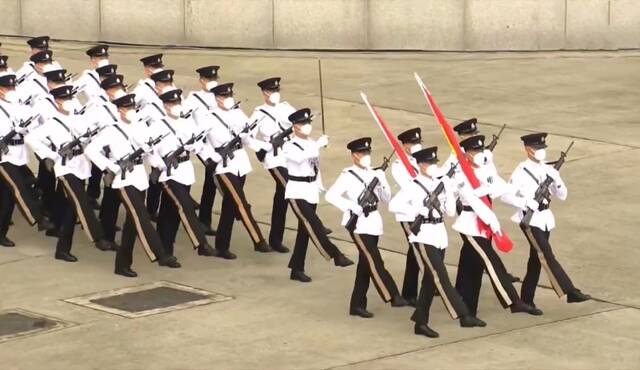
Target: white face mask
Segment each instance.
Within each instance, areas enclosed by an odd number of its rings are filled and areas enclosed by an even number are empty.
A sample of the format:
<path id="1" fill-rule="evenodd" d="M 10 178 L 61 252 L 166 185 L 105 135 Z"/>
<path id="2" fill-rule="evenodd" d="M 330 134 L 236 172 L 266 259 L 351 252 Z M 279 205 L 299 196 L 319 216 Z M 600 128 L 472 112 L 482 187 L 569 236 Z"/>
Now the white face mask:
<path id="1" fill-rule="evenodd" d="M 546 156 L 546 150 L 544 149 L 539 149 L 534 152 L 534 158 L 539 161 L 541 161 L 545 160 Z"/>
<path id="2" fill-rule="evenodd" d="M 224 108 L 228 110 L 232 108 L 234 106 L 235 102 L 233 98 L 232 97 L 228 97 L 223 100 L 223 104 Z"/>
<path id="3" fill-rule="evenodd" d="M 426 174 L 431 177 L 434 178 L 438 177 L 440 174 L 440 169 L 437 165 L 433 164 L 430 164 L 426 169 Z"/>
<path id="4" fill-rule="evenodd" d="M 312 132 L 312 125 L 310 124 L 303 124 L 300 129 L 301 133 L 307 136 Z"/>
<path id="5" fill-rule="evenodd" d="M 415 153 L 423 148 L 421 144 L 416 144 L 410 147 L 410 152 L 411 154 Z"/>
<path id="6" fill-rule="evenodd" d="M 67 112 L 72 113 L 76 107 L 76 104 L 71 100 L 66 100 L 62 102 L 62 109 L 66 111 Z"/>
<path id="7" fill-rule="evenodd" d="M 135 122 L 137 118 L 137 114 L 135 110 L 134 109 L 130 109 L 125 113 L 125 117 L 130 123 Z"/>
<path id="8" fill-rule="evenodd" d="M 218 86 L 218 82 L 216 81 L 208 81 L 205 86 L 207 91 L 209 91 L 213 88 Z"/>
<path id="9" fill-rule="evenodd" d="M 172 107 L 171 106 L 170 112 L 173 116 L 180 117 L 180 116 L 182 112 L 182 106 L 180 105 L 176 105 Z"/>
<path id="10" fill-rule="evenodd" d="M 5 100 L 7 100 L 9 102 L 14 103 L 18 102 L 18 95 L 16 91 L 14 90 L 10 90 L 5 93 Z"/>
<path id="11" fill-rule="evenodd" d="M 481 166 L 485 164 L 486 162 L 486 158 L 484 154 L 484 153 L 481 152 L 476 154 L 473 157 L 473 161 L 477 166 Z"/>
<path id="12" fill-rule="evenodd" d="M 359 164 L 363 167 L 366 168 L 370 168 L 372 160 L 371 161 L 371 156 L 367 154 L 367 155 L 362 156 L 359 160 Z"/>
<path id="13" fill-rule="evenodd" d="M 103 67 L 110 64 L 108 59 L 100 59 L 102 60 L 98 61 L 97 66 L 98 68 Z"/>
<path id="14" fill-rule="evenodd" d="M 118 90 L 114 93 L 113 97 L 114 96 L 113 100 L 117 99 L 123 96 L 124 96 L 128 94 L 123 90 Z"/>
<path id="15" fill-rule="evenodd" d="M 275 105 L 279 104 L 281 97 L 280 93 L 279 92 L 275 92 L 268 96 L 270 97 L 268 98 L 271 103 Z"/>

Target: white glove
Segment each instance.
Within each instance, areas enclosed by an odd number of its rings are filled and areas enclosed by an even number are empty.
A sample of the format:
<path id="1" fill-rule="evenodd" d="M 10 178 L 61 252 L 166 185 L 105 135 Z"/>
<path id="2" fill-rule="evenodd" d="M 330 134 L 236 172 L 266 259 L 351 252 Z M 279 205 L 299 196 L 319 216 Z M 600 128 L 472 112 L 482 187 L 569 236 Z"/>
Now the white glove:
<path id="1" fill-rule="evenodd" d="M 490 192 L 490 188 L 484 185 L 482 185 L 477 188 L 473 190 L 473 195 L 479 198 L 489 194 Z"/>
<path id="2" fill-rule="evenodd" d="M 211 160 L 212 160 L 217 163 L 221 162 L 222 161 L 222 157 L 218 152 L 212 151 L 211 154 Z"/>
<path id="3" fill-rule="evenodd" d="M 350 207 L 350 211 L 356 215 L 359 216 L 363 214 L 363 210 L 361 206 L 359 204 L 355 203 Z"/>
<path id="4" fill-rule="evenodd" d="M 533 199 L 531 198 L 527 199 L 525 204 L 526 208 L 533 210 L 538 210 L 539 206 L 539 203 Z"/>
<path id="5" fill-rule="evenodd" d="M 429 209 L 426 207 L 421 207 L 418 212 L 421 215 L 425 217 L 429 217 Z"/>
<path id="6" fill-rule="evenodd" d="M 489 163 L 493 162 L 493 152 L 489 150 L 485 150 L 484 153 L 485 156 L 487 160 L 487 163 Z"/>
<path id="7" fill-rule="evenodd" d="M 106 168 L 115 174 L 119 174 L 121 170 L 119 166 L 114 163 L 110 163 Z"/>
<path id="8" fill-rule="evenodd" d="M 320 147 L 326 147 L 328 144 L 328 136 L 324 135 L 323 135 L 319 137 L 316 142 L 319 148 Z"/>
<path id="9" fill-rule="evenodd" d="M 492 220 L 489 224 L 489 226 L 493 233 L 500 233 L 501 231 L 501 226 L 498 220 L 496 219 L 494 220 Z"/>

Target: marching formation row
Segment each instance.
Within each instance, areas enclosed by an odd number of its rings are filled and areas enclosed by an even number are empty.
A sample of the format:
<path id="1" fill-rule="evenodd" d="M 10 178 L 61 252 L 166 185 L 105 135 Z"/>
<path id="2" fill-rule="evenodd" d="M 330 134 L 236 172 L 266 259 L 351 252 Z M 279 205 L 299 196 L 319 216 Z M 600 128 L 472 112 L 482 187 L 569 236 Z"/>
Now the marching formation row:
<path id="1" fill-rule="evenodd" d="M 282 243 L 287 210 L 290 205 L 298 221 L 297 236 L 289 264 L 292 281 L 311 282 L 305 271 L 305 258 L 309 240 L 326 259 L 343 268 L 354 263 L 332 242 L 316 211 L 323 187 L 319 164 L 320 151 L 329 143 L 326 135 L 311 139 L 313 115 L 309 109 L 296 109 L 280 98 L 280 77 L 269 78 L 257 83 L 265 101 L 248 117 L 234 100 L 233 83 L 219 83 L 219 66 L 197 68 L 201 90 L 185 94 L 173 84 L 173 71 L 164 67 L 161 54 L 140 58 L 146 78 L 140 80 L 132 93 L 128 93 L 123 77 L 109 61 L 108 45 L 99 45 L 86 50 L 91 66 L 75 82 L 54 59 L 47 36 L 30 39 L 31 57 L 16 73 L 7 65 L 7 56 L 0 56 L 0 244 L 8 248 L 16 244 L 6 237 L 16 205 L 27 221 L 57 239 L 55 259 L 71 262 L 78 260 L 71 252 L 74 229 L 78 220 L 90 240 L 101 250 L 116 250 L 115 273 L 130 278 L 138 275 L 131 269 L 133 246 L 137 238 L 151 260 L 171 268 L 181 267 L 173 253 L 176 234 L 181 222 L 198 255 L 236 259 L 229 246 L 235 221 L 240 220 L 258 252 L 290 252 Z M 438 334 L 427 325 L 432 298 L 439 294 L 451 316 L 464 327 L 486 326 L 476 315 L 483 272 L 488 274 L 499 302 L 510 311 L 541 315 L 533 300 L 542 266 L 559 297 L 567 296 L 567 302 L 580 302 L 590 298 L 575 287 L 553 254 L 548 238 L 556 223 L 549 207 L 551 196 L 564 200 L 568 191 L 558 172 L 565 155 L 553 167 L 545 162 L 546 133 L 522 136 L 525 156 L 507 183 L 497 174 L 492 153 L 497 137 L 488 145 L 478 131 L 475 118 L 454 126 L 459 138 L 451 140 L 458 150 L 439 167 L 438 147 L 423 147 L 420 128 L 412 128 L 387 139 L 394 142 L 398 158 L 391 165 L 392 176 L 401 190 L 393 196 L 385 174 L 389 159 L 376 169 L 371 164 L 372 139 L 367 137 L 352 140 L 346 147 L 353 165 L 343 170 L 324 197 L 344 213 L 342 221 L 360 252 L 349 314 L 366 318 L 374 316 L 367 309 L 366 294 L 371 280 L 382 299 L 395 307 L 413 305 L 416 334 L 437 338 Z M 503 238 L 499 220 L 491 209 L 491 200 L 500 200 L 517 208 L 511 220 L 520 224 L 532 250 L 520 294 L 491 242 Z M 252 169 L 246 148 L 253 150 L 275 181 L 270 232 L 266 240 L 257 224 L 243 190 L 247 175 Z M 386 269 L 377 245 L 384 228 L 378 208 L 385 202 L 405 233 L 409 249 L 402 291 Z M 443 218 L 457 217 L 452 227 L 463 238 L 456 284 L 449 280 L 443 257 L 449 240 Z M 193 156 L 205 167 L 205 183 L 199 203 L 189 193 L 195 180 Z M 222 193 L 221 215 L 215 231 L 210 224 L 216 188 Z M 119 245 L 115 241 L 119 206 L 127 210 Z M 40 161 L 37 176 L 28 168 L 29 147 Z M 215 248 L 209 244 L 205 235 L 215 235 Z M 420 271 L 423 277 L 418 291 Z"/>

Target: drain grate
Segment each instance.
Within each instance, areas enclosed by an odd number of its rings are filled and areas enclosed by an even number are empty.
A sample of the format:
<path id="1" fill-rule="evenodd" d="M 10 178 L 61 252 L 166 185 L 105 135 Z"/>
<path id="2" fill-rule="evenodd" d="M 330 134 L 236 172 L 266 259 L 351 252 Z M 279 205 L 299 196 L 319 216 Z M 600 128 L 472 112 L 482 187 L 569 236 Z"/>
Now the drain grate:
<path id="1" fill-rule="evenodd" d="M 232 297 L 171 282 L 161 281 L 132 287 L 107 291 L 64 300 L 67 302 L 129 318 L 136 318 L 198 306 L 230 300 Z"/>
<path id="2" fill-rule="evenodd" d="M 28 336 L 48 332 L 70 326 L 70 324 L 63 321 L 35 313 L 20 309 L 8 309 L 10 310 L 0 311 L 0 343 L 9 340 L 19 337 Z"/>

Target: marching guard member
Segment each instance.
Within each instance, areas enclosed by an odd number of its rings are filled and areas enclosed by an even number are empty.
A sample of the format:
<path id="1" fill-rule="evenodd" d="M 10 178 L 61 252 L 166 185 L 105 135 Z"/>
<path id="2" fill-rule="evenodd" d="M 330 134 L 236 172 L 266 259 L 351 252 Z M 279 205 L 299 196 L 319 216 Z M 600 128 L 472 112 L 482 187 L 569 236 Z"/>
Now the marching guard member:
<path id="1" fill-rule="evenodd" d="M 185 109 L 192 110 L 200 109 L 207 112 L 213 109 L 216 106 L 215 95 L 209 91 L 218 85 L 219 71 L 219 66 L 213 65 L 199 68 L 195 71 L 199 76 L 198 80 L 201 90 L 197 91 L 191 91 L 184 102 Z M 207 235 L 215 236 L 216 230 L 212 228 L 212 218 L 213 206 L 217 188 L 215 184 L 215 166 L 209 166 L 205 165 L 205 171 L 204 180 L 199 207 L 198 218 L 203 225 Z"/>
<path id="2" fill-rule="evenodd" d="M 153 132 L 168 136 L 154 147 L 154 154 L 151 158 L 150 163 L 157 173 L 157 181 L 162 185 L 162 197 L 157 225 L 158 232 L 168 255 L 173 255 L 175 239 L 179 222 L 181 222 L 199 255 L 214 256 L 216 251 L 208 244 L 205 233 L 196 215 L 193 201 L 190 195 L 190 187 L 195 181 L 195 172 L 189 156 L 190 152 L 198 153 L 204 149 L 201 140 L 204 136 L 204 132 L 199 132 L 192 116 L 182 117 L 183 111 L 181 94 L 183 90 L 177 89 L 163 93 L 160 97 L 167 113 L 167 117 L 153 121 L 151 128 Z"/>
<path id="3" fill-rule="evenodd" d="M 374 315 L 367 310 L 367 294 L 370 278 L 384 302 L 391 302 L 392 307 L 400 307 L 408 305 L 401 295 L 391 275 L 384 266 L 384 262 L 378 248 L 379 237 L 383 234 L 383 226 L 382 219 L 378 210 L 378 202 L 389 202 L 391 195 L 390 188 L 383 170 L 371 170 L 371 137 L 365 137 L 351 141 L 346 148 L 351 151 L 352 166 L 344 169 L 325 195 L 327 201 L 338 208 L 343 212 L 342 225 L 346 226 L 359 252 L 359 257 L 354 285 L 350 303 L 350 315 L 366 318 L 370 318 Z M 358 200 L 361 194 L 369 188 L 375 178 L 378 184 L 373 190 L 373 196 L 375 200 L 364 205 L 359 204 Z M 356 218 L 355 227 L 350 230 L 349 222 L 352 217 Z"/>
<path id="4" fill-rule="evenodd" d="M 252 170 L 251 164 L 244 148 L 245 144 L 255 151 L 260 149 L 260 143 L 249 135 L 252 129 L 249 125 L 248 118 L 236 105 L 233 98 L 233 83 L 225 83 L 212 88 L 211 92 L 215 95 L 216 107 L 210 111 L 197 110 L 198 121 L 201 130 L 209 130 L 206 139 L 209 146 L 202 154 L 210 167 L 215 162 L 216 179 L 223 192 L 223 198 L 220 217 L 216 233 L 216 241 L 217 257 L 234 260 L 237 256 L 229 250 L 232 232 L 235 219 L 241 220 L 254 245 L 254 250 L 263 253 L 273 251 L 266 242 L 254 218 L 243 190 L 247 174 Z"/>
<path id="5" fill-rule="evenodd" d="M 540 311 L 521 300 L 511 280 L 503 263 L 492 245 L 492 241 L 479 229 L 478 218 L 495 232 L 500 232 L 501 228 L 497 217 L 491 209 L 484 204 L 480 197 L 485 196 L 495 199 L 512 190 L 509 186 L 497 173 L 494 166 L 486 165 L 487 161 L 484 155 L 484 136 L 478 135 L 466 139 L 460 142 L 460 146 L 464 149 L 465 155 L 474 169 L 475 174 L 482 185 L 474 190 L 462 172 L 456 173 L 455 180 L 462 203 L 462 210 L 452 227 L 461 234 L 463 241 L 456 287 L 467 305 L 472 315 L 476 316 L 480 291 L 482 283 L 482 273 L 486 270 L 498 299 L 504 308 L 510 307 L 512 313 L 525 312 L 534 315 L 541 315 Z"/>
<path id="6" fill-rule="evenodd" d="M 150 77 L 158 72 L 162 71 L 164 66 L 162 58 L 163 58 L 163 54 L 157 54 L 145 57 L 140 59 L 143 65 L 143 72 L 146 77 L 139 80 L 136 87 L 132 92 L 136 96 L 136 100 L 139 105 L 143 106 L 149 103 L 154 102 L 159 103 L 158 91 L 155 80 Z"/>
<path id="7" fill-rule="evenodd" d="M 38 53 L 49 50 L 49 46 L 50 36 L 39 36 L 27 40 L 27 44 L 29 45 L 30 49 L 30 55 L 32 56 Z M 29 61 L 24 62 L 22 66 L 16 72 L 17 80 L 27 80 L 36 73 L 35 66 L 34 62 L 30 59 Z"/>
<path id="8" fill-rule="evenodd" d="M 568 303 L 582 302 L 591 298 L 575 287 L 568 275 L 555 257 L 549 242 L 551 230 L 555 228 L 555 219 L 550 207 L 550 200 L 544 199 L 542 203 L 538 203 L 534 198 L 538 187 L 549 177 L 553 180 L 549 188 L 550 194 L 563 201 L 566 199 L 568 191 L 558 171 L 546 162 L 546 141 L 547 133 L 533 133 L 521 137 L 527 159 L 519 164 L 512 174 L 509 183 L 516 189 L 516 197 L 512 193 L 504 194 L 503 199 L 507 202 L 519 208 L 510 219 L 519 224 L 530 245 L 530 254 L 527 266 L 527 271 L 522 284 L 521 297 L 524 302 L 536 308 L 534 299 L 542 263 L 554 289 L 560 298 L 565 295 Z M 529 225 L 523 224 L 523 218 L 528 209 L 532 209 L 533 213 Z"/>
<path id="9" fill-rule="evenodd" d="M 444 260 L 444 253 L 448 244 L 448 238 L 446 228 L 443 220 L 445 215 L 452 217 L 455 213 L 455 186 L 448 176 L 442 176 L 443 169 L 438 167 L 437 147 L 431 147 L 415 151 L 412 155 L 418 166 L 418 176 L 403 187 L 389 203 L 390 212 L 400 212 L 404 215 L 410 215 L 415 219 L 410 223 L 419 222 L 415 235 L 409 226 L 409 242 L 413 244 L 416 251 L 424 266 L 422 284 L 414 313 L 410 320 L 415 321 L 414 330 L 415 334 L 434 338 L 440 335 L 428 326 L 430 308 L 437 290 L 448 312 L 453 319 L 459 318 L 461 327 L 487 326 L 484 322 L 471 315 L 462 298 L 453 286 L 448 276 Z M 434 204 L 426 204 L 428 199 L 434 199 Z"/>
<path id="10" fill-rule="evenodd" d="M 90 48 L 85 52 L 89 59 L 91 69 L 84 70 L 81 76 L 76 81 L 76 86 L 80 86 L 80 91 L 84 94 L 87 100 L 96 95 L 100 95 L 104 94 L 100 85 L 101 81 L 100 75 L 98 73 L 97 69 L 109 65 L 109 52 L 108 54 L 109 45 L 102 45 L 97 45 Z"/>
<path id="11" fill-rule="evenodd" d="M 34 102 L 49 95 L 49 90 L 47 87 L 47 80 L 44 74 L 46 67 L 52 64 L 52 56 L 53 52 L 49 50 L 45 50 L 31 55 L 30 59 L 33 68 L 29 78 L 24 80 L 17 88 L 17 92 L 20 94 L 21 100 Z"/>
<path id="12" fill-rule="evenodd" d="M 4 231 L 4 235 L 0 235 L 3 246 L 13 246 L 13 242 L 7 238 L 6 234 L 8 229 L 15 202 L 25 218 L 30 225 L 38 224 L 38 231 L 51 229 L 55 226 L 42 214 L 42 207 L 33 185 L 35 177 L 28 167 L 28 154 L 24 139 L 24 135 L 29 131 L 25 124 L 33 121 L 34 117 L 28 117 L 27 109 L 17 103 L 18 99 L 15 91 L 16 77 L 13 73 L 0 74 L 0 179 L 3 183 L 4 190 L 0 199 L 0 231 Z M 13 202 L 7 198 L 10 193 Z"/>
<path id="13" fill-rule="evenodd" d="M 159 265 L 174 268 L 182 267 L 175 257 L 167 255 L 157 231 L 153 227 L 144 203 L 144 191 L 148 188 L 149 182 L 143 163 L 143 157 L 152 150 L 152 140 L 158 141 L 162 139 L 148 130 L 145 123 L 138 119 L 135 109 L 135 98 L 134 94 L 128 94 L 112 101 L 118 107 L 119 117 L 118 122 L 102 130 L 84 150 L 87 155 L 101 170 L 106 171 L 105 177 L 113 180 L 111 187 L 117 190 L 127 211 L 127 216 L 122 233 L 121 245 L 117 252 L 115 262 L 115 273 L 127 277 L 136 277 L 137 273 L 130 268 L 133 261 L 133 249 L 136 238 L 140 239 L 142 246 L 152 262 L 158 261 Z"/>
<path id="14" fill-rule="evenodd" d="M 319 169 L 319 149 L 328 146 L 328 137 L 324 135 L 317 140 L 313 140 L 309 136 L 312 130 L 312 117 L 310 109 L 305 108 L 292 113 L 288 118 L 293 126 L 293 138 L 283 145 L 283 153 L 287 161 L 288 179 L 285 192 L 285 196 L 298 220 L 298 226 L 295 244 L 288 266 L 291 270 L 290 279 L 299 281 L 304 283 L 311 282 L 311 278 L 305 272 L 305 261 L 309 238 L 324 258 L 328 260 L 333 259 L 335 265 L 341 267 L 351 266 L 353 262 L 348 258 L 329 240 L 323 224 L 316 213 L 317 205 L 319 201 L 319 192 L 323 190 Z"/>
<path id="15" fill-rule="evenodd" d="M 281 101 L 280 88 L 281 77 L 273 77 L 263 80 L 257 84 L 261 91 L 264 102 L 265 103 L 255 108 L 250 121 L 261 120 L 254 132 L 254 136 L 268 144 L 269 150 L 264 150 L 257 152 L 259 159 L 272 176 L 275 182 L 275 187 L 271 216 L 271 227 L 268 241 L 270 246 L 279 253 L 287 253 L 290 249 L 282 244 L 285 228 L 287 208 L 287 202 L 285 198 L 285 190 L 288 176 L 286 166 L 286 159 L 282 153 L 282 146 L 291 134 L 291 124 L 287 118 L 296 111 L 287 101 Z"/>
<path id="16" fill-rule="evenodd" d="M 77 258 L 71 254 L 71 250 L 75 225 L 78 218 L 89 239 L 101 250 L 114 250 L 113 245 L 105 240 L 101 226 L 92 210 L 88 195 L 85 190 L 85 181 L 91 176 L 91 162 L 84 156 L 83 145 L 90 141 L 92 132 L 98 132 L 87 121 L 73 114 L 74 105 L 72 100 L 74 93 L 71 84 L 52 89 L 50 94 L 54 97 L 58 113 L 50 117 L 44 124 L 33 130 L 26 137 L 27 142 L 44 162 L 49 169 L 53 169 L 56 176 L 59 180 L 60 196 L 67 199 L 68 204 L 59 203 L 58 206 L 62 208 L 61 213 L 59 235 L 54 258 L 69 262 L 76 262 Z"/>
<path id="17" fill-rule="evenodd" d="M 409 229 L 410 224 L 414 219 L 413 215 L 403 213 L 401 209 L 395 212 L 396 221 L 400 223 L 409 247 L 406 257 L 405 271 L 402 290 L 402 295 L 410 305 L 415 306 L 418 294 L 418 289 L 419 271 L 421 270 L 420 261 L 417 251 L 409 240 L 411 233 Z M 418 166 L 412 154 L 422 149 L 422 145 L 421 128 L 415 127 L 400 133 L 397 137 L 401 144 L 411 164 L 418 173 Z M 391 167 L 392 176 L 400 190 L 408 183 L 412 181 L 412 179 L 400 160 L 396 158 Z"/>

